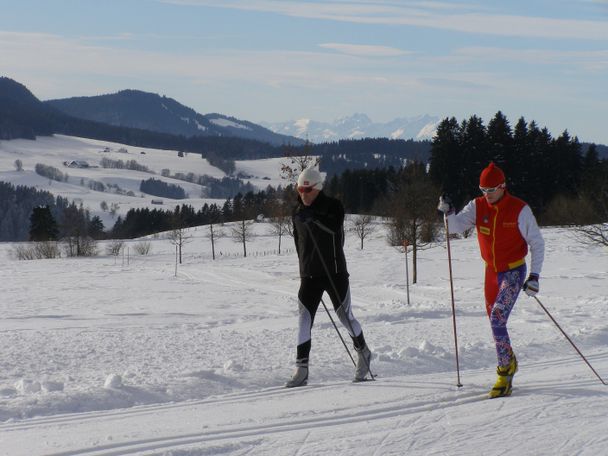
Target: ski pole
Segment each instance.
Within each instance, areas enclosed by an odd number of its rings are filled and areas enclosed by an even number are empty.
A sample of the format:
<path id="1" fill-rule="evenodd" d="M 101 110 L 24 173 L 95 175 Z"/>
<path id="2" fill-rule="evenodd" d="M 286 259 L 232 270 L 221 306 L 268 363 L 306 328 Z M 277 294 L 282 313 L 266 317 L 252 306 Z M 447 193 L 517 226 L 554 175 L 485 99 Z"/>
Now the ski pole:
<path id="1" fill-rule="evenodd" d="M 546 308 L 536 296 L 532 296 L 538 303 L 545 312 L 561 332 L 568 341 L 589 367 L 602 383 L 602 384 L 607 385 L 607 384 L 600 376 L 592 366 L 586 358 L 560 326 L 554 318 L 549 312 Z"/>
<path id="2" fill-rule="evenodd" d="M 455 355 L 457 375 L 457 387 L 461 387 L 463 386 L 460 380 L 458 347 L 457 336 L 456 322 L 454 293 L 453 280 L 452 270 L 451 253 L 450 242 L 449 227 L 447 217 L 444 213 L 444 221 L 446 233 L 447 248 L 448 256 L 449 274 L 451 297 L 452 318 L 453 324 L 453 329 L 455 349 Z"/>
<path id="3" fill-rule="evenodd" d="M 321 301 L 325 310 L 341 340 L 351 360 L 356 367 L 356 363 L 346 343 L 335 322 L 323 299 L 321 299 Z"/>
<path id="4" fill-rule="evenodd" d="M 314 247 L 319 257 L 328 279 L 331 285 L 337 299 L 339 299 L 339 294 L 335 283 L 331 277 L 331 274 L 327 265 L 322 255 L 316 239 L 308 223 L 304 223 L 313 242 Z M 374 376 L 372 372 L 369 364 L 364 356 L 363 356 L 367 369 L 370 374 L 372 380 L 375 380 Z M 354 330 L 347 315 L 345 320 L 348 324 L 350 332 L 354 338 Z M 348 348 L 345 343 L 344 344 L 346 349 L 354 364 L 354 360 Z M 334 326 L 340 337 L 344 341 L 335 323 Z M 327 311 L 328 315 L 330 315 L 327 307 L 325 307 Z"/>

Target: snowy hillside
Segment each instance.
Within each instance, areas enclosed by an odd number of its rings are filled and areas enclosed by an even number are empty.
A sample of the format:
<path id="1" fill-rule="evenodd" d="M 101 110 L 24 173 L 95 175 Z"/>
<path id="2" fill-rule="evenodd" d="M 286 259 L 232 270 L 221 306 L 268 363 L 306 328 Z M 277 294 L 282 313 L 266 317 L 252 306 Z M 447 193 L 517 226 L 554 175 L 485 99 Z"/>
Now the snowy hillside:
<path id="1" fill-rule="evenodd" d="M 134 255 L 134 246 L 143 240 L 129 241 L 125 256 L 29 261 L 15 261 L 8 255 L 15 245 L 0 244 L 0 280 L 2 284 L 0 331 L 2 346 L 0 377 L 0 454 L 13 456 L 60 455 L 149 455 L 181 456 L 220 455 L 421 455 L 496 455 L 513 451 L 521 455 L 601 455 L 608 444 L 608 392 L 531 298 L 520 296 L 510 320 L 510 333 L 520 364 L 512 397 L 490 400 L 484 397 L 495 380 L 495 354 L 480 287 L 483 268 L 475 238 L 452 241 L 462 388 L 457 389 L 446 251 L 442 245 L 419 253 L 419 283 L 410 286 L 410 304 L 407 299 L 404 256 L 386 244 L 382 226 L 361 251 L 357 239 L 349 233 L 345 248 L 350 270 L 353 305 L 374 355 L 372 366 L 378 381 L 352 384 L 353 366 L 321 306 L 317 315 L 313 335 L 309 386 L 288 390 L 282 387 L 294 367 L 297 321 L 297 260 L 293 250 L 276 255 L 278 241 L 267 224 L 259 223 L 245 259 L 238 255 L 242 247 L 227 237 L 220 238 L 214 262 L 205 226 L 190 230 L 191 240 L 184 246 L 184 263 L 175 270 L 174 247 L 162 236 L 150 237 L 151 253 L 145 256 Z M 543 229 L 547 251 L 539 297 L 605 380 L 608 376 L 608 325 L 603 317 L 608 303 L 608 250 L 578 245 L 564 229 Z M 284 240 L 283 249 L 293 247 L 292 239 Z"/>
<path id="2" fill-rule="evenodd" d="M 224 172 L 213 166 L 196 154 L 187 154 L 183 157 L 178 157 L 178 151 L 134 147 L 103 141 L 58 135 L 52 137 L 38 137 L 36 141 L 22 140 L 0 141 L 0 181 L 37 188 L 80 202 L 94 214 L 100 216 L 106 228 L 110 228 L 118 215 L 125 214 L 130 208 L 152 207 L 152 200 L 163 200 L 163 209 L 172 209 L 178 204 L 191 204 L 197 209 L 206 202 L 223 204 L 224 200 L 214 200 L 201 197 L 204 188 L 200 185 L 160 175 L 163 169 L 169 169 L 171 177 L 178 173 L 204 175 L 220 179 L 226 176 Z M 268 186 L 286 185 L 279 177 L 281 158 L 236 162 L 236 173 L 241 172 L 250 177 L 244 179 L 260 189 L 264 189 Z M 144 194 L 139 190 L 141 181 L 151 178 L 157 179 L 183 188 L 189 199 L 173 200 Z M 115 161 L 120 160 L 124 162 L 133 160 L 149 169 L 152 173 L 122 169 L 103 168 L 99 166 L 103 158 Z M 35 173 L 34 168 L 37 163 L 55 167 L 70 177 L 67 182 L 52 181 Z M 106 186 L 114 186 L 103 192 L 91 190 L 88 184 L 92 181 L 102 182 Z M 115 203 L 118 207 L 115 216 L 101 209 L 100 205 L 103 200 L 110 206 Z M 68 168 L 63 163 L 72 161 L 84 161 L 90 168 Z M 15 166 L 15 160 L 21 160 L 24 171 L 17 172 Z M 127 192 L 134 192 L 130 197 Z"/>

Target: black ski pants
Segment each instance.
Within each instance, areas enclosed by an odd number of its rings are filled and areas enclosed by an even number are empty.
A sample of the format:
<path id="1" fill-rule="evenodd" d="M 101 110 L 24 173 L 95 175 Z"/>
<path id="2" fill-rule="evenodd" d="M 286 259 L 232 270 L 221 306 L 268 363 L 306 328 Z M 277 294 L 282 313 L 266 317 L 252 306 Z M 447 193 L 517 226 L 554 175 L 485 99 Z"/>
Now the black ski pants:
<path id="1" fill-rule="evenodd" d="M 302 277 L 298 294 L 299 306 L 299 325 L 297 355 L 297 364 L 302 365 L 307 364 L 311 347 L 311 332 L 315 316 L 324 292 L 328 294 L 338 317 L 341 323 L 347 330 L 352 339 L 356 350 L 360 350 L 365 347 L 365 342 L 360 324 L 352 313 L 348 273 L 340 273 L 329 276 L 321 277 Z"/>

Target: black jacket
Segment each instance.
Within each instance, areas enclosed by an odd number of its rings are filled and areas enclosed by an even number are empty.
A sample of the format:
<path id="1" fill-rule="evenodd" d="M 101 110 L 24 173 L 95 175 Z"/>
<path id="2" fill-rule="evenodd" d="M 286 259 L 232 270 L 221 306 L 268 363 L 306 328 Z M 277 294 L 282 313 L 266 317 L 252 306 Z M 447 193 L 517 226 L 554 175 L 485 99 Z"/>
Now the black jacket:
<path id="1" fill-rule="evenodd" d="M 330 274 L 347 273 L 346 261 L 343 249 L 344 239 L 344 208 L 340 201 L 325 195 L 322 190 L 310 206 L 305 206 L 298 196 L 298 203 L 293 210 L 292 217 L 294 238 L 299 260 L 300 277 L 323 277 L 327 274 L 316 250 L 312 235 L 318 246 Z"/>

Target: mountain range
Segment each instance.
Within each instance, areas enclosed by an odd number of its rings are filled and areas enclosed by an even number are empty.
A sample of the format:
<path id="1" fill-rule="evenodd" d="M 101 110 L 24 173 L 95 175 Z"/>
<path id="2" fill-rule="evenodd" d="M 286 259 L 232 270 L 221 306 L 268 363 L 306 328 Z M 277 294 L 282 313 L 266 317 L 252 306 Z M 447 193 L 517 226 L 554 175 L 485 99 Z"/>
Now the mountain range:
<path id="1" fill-rule="evenodd" d="M 213 155 L 222 159 L 255 159 L 282 156 L 282 145 L 296 146 L 305 142 L 296 138 L 283 137 L 261 127 L 253 128 L 254 124 L 247 122 L 240 122 L 241 128 L 236 126 L 237 119 L 219 115 L 210 115 L 206 122 L 209 127 L 206 135 L 187 136 L 183 134 L 166 133 L 151 123 L 140 125 L 148 128 L 136 127 L 106 123 L 71 115 L 55 107 L 53 103 L 40 101 L 26 86 L 10 78 L 0 76 L 0 139 L 7 140 L 20 138 L 33 140 L 37 137 L 58 134 L 109 141 L 139 147 L 148 147 L 160 149 L 169 149 L 197 153 L 207 157 Z M 169 99 L 153 94 L 145 94 L 142 98 L 161 102 L 146 104 L 136 104 L 134 111 L 146 119 L 146 110 L 152 110 L 157 114 L 168 109 L 162 100 L 170 104 Z M 247 136 L 255 130 L 264 132 L 267 140 L 251 139 Z M 112 115 L 116 118 L 123 118 L 135 115 L 132 111 L 126 115 L 118 107 Z M 141 92 L 127 93 L 127 98 L 138 98 Z M 235 135 L 244 131 L 243 137 Z M 214 124 L 218 128 L 211 128 Z"/>
<path id="2" fill-rule="evenodd" d="M 377 138 L 427 140 L 432 138 L 440 121 L 438 117 L 424 115 L 408 118 L 397 118 L 388 122 L 373 122 L 366 114 L 357 113 L 351 116 L 339 118 L 331 122 L 324 122 L 308 119 L 302 119 L 283 122 L 260 122 L 261 125 L 277 133 L 307 140 L 314 143 L 330 142 L 345 139 Z"/>
<path id="3" fill-rule="evenodd" d="M 277 145 L 289 144 L 294 145 L 302 145 L 304 140 L 277 133 L 254 123 L 215 113 L 201 114 L 169 97 L 137 90 L 123 90 L 116 93 L 104 95 L 48 100 L 46 104 L 70 116 L 111 125 L 152 131 L 188 137 L 201 136 L 235 137 L 254 140 Z"/>

